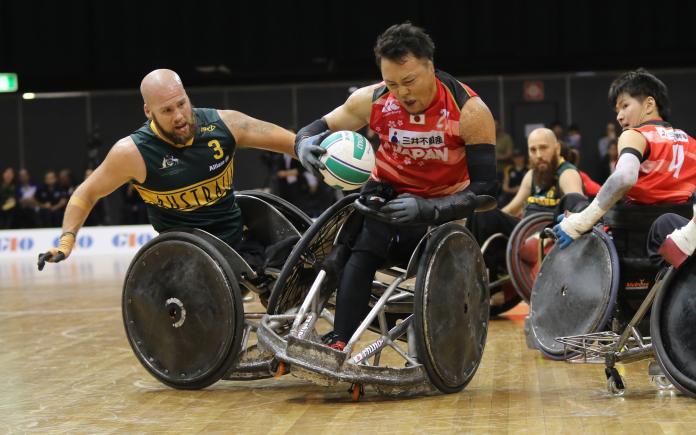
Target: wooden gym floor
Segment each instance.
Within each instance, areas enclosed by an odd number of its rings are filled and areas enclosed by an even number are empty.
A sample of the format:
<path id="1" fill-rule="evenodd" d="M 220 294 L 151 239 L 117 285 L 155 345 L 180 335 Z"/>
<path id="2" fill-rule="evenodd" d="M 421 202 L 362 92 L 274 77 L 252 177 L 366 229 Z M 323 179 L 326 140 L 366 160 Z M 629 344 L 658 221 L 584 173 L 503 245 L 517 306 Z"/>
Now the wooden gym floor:
<path id="1" fill-rule="evenodd" d="M 370 388 L 360 402 L 352 403 L 345 384 L 326 389 L 292 377 L 246 382 L 222 381 L 203 391 L 176 391 L 159 384 L 139 365 L 127 342 L 121 321 L 120 291 L 129 258 L 104 256 L 87 259 L 71 258 L 67 263 L 49 264 L 43 272 L 37 272 L 34 262 L 27 260 L 1 260 L 0 265 L 0 433 L 222 433 L 249 434 L 381 432 L 388 433 L 687 433 L 696 431 L 696 401 L 669 391 L 661 392 L 648 381 L 646 361 L 625 366 L 627 389 L 625 397 L 612 397 L 606 391 L 602 365 L 578 365 L 551 361 L 526 348 L 521 322 L 527 307 L 519 306 L 510 315 L 491 321 L 483 361 L 471 384 L 459 394 L 399 399 L 380 397 Z M 250 309 L 261 309 L 256 302 Z"/>

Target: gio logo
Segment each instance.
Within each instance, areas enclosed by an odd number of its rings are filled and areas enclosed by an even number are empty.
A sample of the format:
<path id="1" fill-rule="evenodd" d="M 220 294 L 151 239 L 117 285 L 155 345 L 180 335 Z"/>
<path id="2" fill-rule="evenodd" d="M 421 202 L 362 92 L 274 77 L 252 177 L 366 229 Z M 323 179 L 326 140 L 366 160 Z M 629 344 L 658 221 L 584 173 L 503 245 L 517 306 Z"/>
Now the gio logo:
<path id="1" fill-rule="evenodd" d="M 83 249 L 90 248 L 93 244 L 94 241 L 92 236 L 88 235 L 78 235 L 75 245 Z M 59 237 L 55 237 L 53 241 L 53 247 L 59 247 Z"/>
<path id="2" fill-rule="evenodd" d="M 166 169 L 174 166 L 179 164 L 179 160 L 173 156 L 171 155 L 167 155 L 163 158 L 162 163 L 162 165 L 160 169 Z"/>
<path id="3" fill-rule="evenodd" d="M 0 252 L 30 251 L 34 245 L 34 240 L 30 237 L 24 237 L 20 238 L 14 237 L 0 237 Z"/>
<path id="4" fill-rule="evenodd" d="M 143 245 L 154 237 L 149 233 L 142 233 L 138 234 L 134 233 L 121 233 L 115 235 L 112 240 L 113 246 L 118 247 L 134 247 Z"/>

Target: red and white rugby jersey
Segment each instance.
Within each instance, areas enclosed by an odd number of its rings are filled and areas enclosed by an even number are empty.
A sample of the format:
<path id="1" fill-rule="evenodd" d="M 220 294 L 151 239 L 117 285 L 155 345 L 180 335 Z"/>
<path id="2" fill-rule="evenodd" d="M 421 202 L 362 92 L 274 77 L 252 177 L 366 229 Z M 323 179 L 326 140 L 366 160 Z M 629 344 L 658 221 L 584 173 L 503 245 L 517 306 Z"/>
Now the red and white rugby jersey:
<path id="1" fill-rule="evenodd" d="M 436 71 L 437 94 L 434 100 L 422 114 L 412 115 L 405 110 L 384 84 L 374 91 L 369 127 L 378 134 L 380 139 L 380 147 L 376 154 L 376 164 L 371 177 L 376 180 L 391 183 L 398 193 L 411 193 L 424 197 L 436 197 L 448 195 L 465 189 L 470 184 L 464 142 L 461 138 L 459 130 L 460 110 L 468 99 L 477 95 L 473 90 L 442 71 Z"/>
<path id="2" fill-rule="evenodd" d="M 630 202 L 642 204 L 673 203 L 682 203 L 689 200 L 696 186 L 696 141 L 682 130 L 675 129 L 669 124 L 660 120 L 646 122 L 633 129 L 641 133 L 645 138 L 647 142 L 644 153 L 645 159 L 641 164 L 637 183 L 626 193 L 626 199 Z"/>

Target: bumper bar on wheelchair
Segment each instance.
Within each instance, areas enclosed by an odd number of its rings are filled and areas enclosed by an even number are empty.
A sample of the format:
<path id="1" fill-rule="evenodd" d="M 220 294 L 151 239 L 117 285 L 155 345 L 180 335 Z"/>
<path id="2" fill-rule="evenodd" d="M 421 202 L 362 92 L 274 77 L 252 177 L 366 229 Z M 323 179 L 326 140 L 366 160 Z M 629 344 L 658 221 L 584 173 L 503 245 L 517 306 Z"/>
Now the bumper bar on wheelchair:
<path id="1" fill-rule="evenodd" d="M 290 364 L 292 373 L 299 377 L 307 379 L 319 384 L 330 385 L 340 382 L 367 384 L 416 393 L 433 391 L 425 370 L 421 364 L 399 368 L 358 364 L 353 363 L 348 354 L 328 347 L 322 344 L 291 336 L 287 336 L 287 341 L 266 326 L 265 321 L 258 330 L 258 336 L 260 343 L 274 354 L 276 359 Z"/>
<path id="2" fill-rule="evenodd" d="M 351 349 L 373 321 L 378 317 L 397 286 L 405 279 L 405 275 L 396 278 L 387 288 L 358 328 L 343 351 L 335 350 L 317 342 L 304 339 L 306 331 L 313 328 L 319 316 L 315 313 L 319 307 L 316 302 L 318 290 L 326 274 L 321 271 L 309 291 L 307 296 L 297 313 L 292 315 L 285 314 L 264 316 L 257 330 L 258 342 L 273 354 L 277 360 L 289 363 L 294 374 L 320 384 L 330 385 L 341 382 L 377 385 L 394 393 L 419 393 L 433 391 L 424 367 L 413 357 L 399 347 L 394 341 L 407 332 L 412 322 L 413 314 L 387 332 L 382 318 L 380 318 L 381 337 L 353 356 Z M 405 366 L 401 368 L 388 367 L 368 364 L 367 359 L 373 356 L 377 362 L 382 350 L 388 345 L 405 360 Z M 291 320 L 290 334 L 282 338 L 273 328 Z"/>

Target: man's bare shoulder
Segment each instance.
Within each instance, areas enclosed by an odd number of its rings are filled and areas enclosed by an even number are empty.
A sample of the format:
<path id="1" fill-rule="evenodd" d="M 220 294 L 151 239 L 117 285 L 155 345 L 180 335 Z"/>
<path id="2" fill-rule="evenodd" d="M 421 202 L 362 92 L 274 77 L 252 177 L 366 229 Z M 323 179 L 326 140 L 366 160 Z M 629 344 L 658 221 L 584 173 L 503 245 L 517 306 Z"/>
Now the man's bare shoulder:
<path id="1" fill-rule="evenodd" d="M 108 154 L 121 158 L 136 157 L 141 157 L 140 153 L 137 148 L 136 144 L 130 136 L 119 139 L 115 144 L 114 144 Z"/>
<path id="2" fill-rule="evenodd" d="M 107 168 L 109 172 L 117 178 L 127 178 L 134 179 L 141 182 L 145 179 L 146 173 L 145 162 L 135 143 L 131 137 L 124 137 L 116 142 L 112 147 L 101 166 Z"/>
<path id="3" fill-rule="evenodd" d="M 349 97 L 346 103 L 348 105 L 355 106 L 359 106 L 363 107 L 367 105 L 369 107 L 372 103 L 374 92 L 379 88 L 384 87 L 384 83 L 376 83 L 374 84 L 368 85 L 360 88 L 354 91 Z"/>

